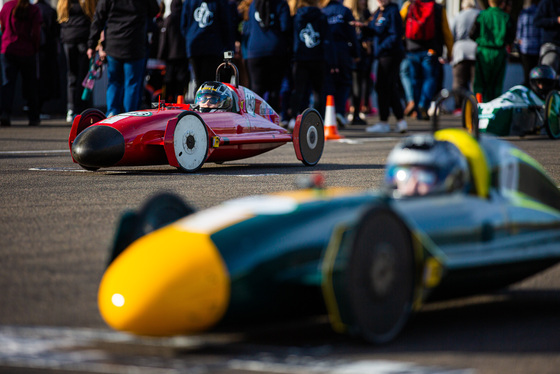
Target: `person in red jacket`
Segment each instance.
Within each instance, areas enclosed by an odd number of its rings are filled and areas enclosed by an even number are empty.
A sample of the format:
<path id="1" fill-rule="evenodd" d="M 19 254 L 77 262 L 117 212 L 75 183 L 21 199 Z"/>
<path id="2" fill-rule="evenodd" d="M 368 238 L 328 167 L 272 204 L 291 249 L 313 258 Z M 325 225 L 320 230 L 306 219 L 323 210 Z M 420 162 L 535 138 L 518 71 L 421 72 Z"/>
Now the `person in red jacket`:
<path id="1" fill-rule="evenodd" d="M 14 99 L 14 95 L 18 73 L 22 78 L 22 90 L 29 93 L 28 100 L 29 111 L 28 112 L 29 122 L 31 126 L 40 124 L 39 109 L 37 65 L 36 59 L 40 43 L 42 17 L 38 7 L 29 3 L 29 0 L 12 0 L 5 3 L 0 12 L 0 29 L 2 33 L 1 42 L 0 57 L 2 76 L 0 126 L 11 126 L 11 116 Z"/>

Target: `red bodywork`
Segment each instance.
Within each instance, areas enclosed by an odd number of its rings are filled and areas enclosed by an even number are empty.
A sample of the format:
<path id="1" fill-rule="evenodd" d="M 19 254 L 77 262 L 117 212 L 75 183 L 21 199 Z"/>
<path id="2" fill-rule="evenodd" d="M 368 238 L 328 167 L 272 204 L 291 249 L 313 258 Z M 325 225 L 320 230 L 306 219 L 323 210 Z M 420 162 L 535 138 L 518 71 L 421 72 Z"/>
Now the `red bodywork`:
<path id="1" fill-rule="evenodd" d="M 302 160 L 298 145 L 299 139 L 283 128 L 279 126 L 279 116 L 263 99 L 247 88 L 229 85 L 236 97 L 237 112 L 194 113 L 200 116 L 207 127 L 209 142 L 206 162 L 220 162 L 251 157 L 266 152 L 293 140 L 297 158 Z M 77 136 L 86 128 L 92 126 L 110 126 L 119 131 L 124 138 L 125 144 L 124 156 L 112 166 L 153 165 L 168 164 L 175 167 L 179 166 L 173 150 L 173 137 L 179 114 L 190 109 L 190 104 L 167 104 L 161 103 L 158 109 L 144 110 L 116 115 L 96 122 L 79 115 L 74 119 L 69 138 L 70 150 Z M 293 134 L 298 134 L 299 117 Z"/>

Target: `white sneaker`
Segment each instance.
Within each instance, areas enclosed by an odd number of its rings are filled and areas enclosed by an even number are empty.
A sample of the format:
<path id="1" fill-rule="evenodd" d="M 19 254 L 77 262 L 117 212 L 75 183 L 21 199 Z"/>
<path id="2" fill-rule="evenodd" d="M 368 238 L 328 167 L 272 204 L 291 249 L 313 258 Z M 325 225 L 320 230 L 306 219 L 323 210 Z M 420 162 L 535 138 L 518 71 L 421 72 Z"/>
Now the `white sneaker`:
<path id="1" fill-rule="evenodd" d="M 398 121 L 396 125 L 396 128 L 397 132 L 401 133 L 405 133 L 407 131 L 408 125 L 407 127 L 407 122 L 403 119 L 399 121 Z"/>
<path id="2" fill-rule="evenodd" d="M 436 116 L 436 103 L 433 101 L 432 101 L 428 110 L 427 111 L 428 116 L 433 117 L 435 114 Z M 438 107 L 437 114 L 438 116 L 439 114 L 439 109 Z"/>
<path id="3" fill-rule="evenodd" d="M 288 124 L 288 129 L 293 130 L 295 127 L 296 121 L 293 117 L 292 120 L 291 118 Z"/>
<path id="4" fill-rule="evenodd" d="M 66 120 L 67 123 L 72 123 L 74 118 L 74 114 L 73 110 L 69 109 L 71 110 L 68 110 Z"/>
<path id="5" fill-rule="evenodd" d="M 387 133 L 391 131 L 389 124 L 384 122 L 381 122 L 374 125 L 366 127 L 365 131 L 367 132 L 374 133 Z"/>

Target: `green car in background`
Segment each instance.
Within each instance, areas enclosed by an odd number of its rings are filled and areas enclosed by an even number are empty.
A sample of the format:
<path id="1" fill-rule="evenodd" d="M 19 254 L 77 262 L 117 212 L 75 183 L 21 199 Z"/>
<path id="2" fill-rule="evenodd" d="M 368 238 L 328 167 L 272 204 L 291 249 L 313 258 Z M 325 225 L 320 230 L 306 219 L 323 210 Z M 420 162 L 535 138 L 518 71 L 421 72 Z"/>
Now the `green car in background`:
<path id="1" fill-rule="evenodd" d="M 478 126 L 481 132 L 490 133 L 499 136 L 522 136 L 536 134 L 546 134 L 552 139 L 560 139 L 560 94 L 557 89 L 559 85 L 555 72 L 547 66 L 538 66 L 531 71 L 530 78 L 530 88 L 520 85 L 514 86 L 496 99 L 485 103 L 478 103 Z M 463 110 L 463 123 L 466 128 L 472 128 L 472 120 L 469 110 Z"/>

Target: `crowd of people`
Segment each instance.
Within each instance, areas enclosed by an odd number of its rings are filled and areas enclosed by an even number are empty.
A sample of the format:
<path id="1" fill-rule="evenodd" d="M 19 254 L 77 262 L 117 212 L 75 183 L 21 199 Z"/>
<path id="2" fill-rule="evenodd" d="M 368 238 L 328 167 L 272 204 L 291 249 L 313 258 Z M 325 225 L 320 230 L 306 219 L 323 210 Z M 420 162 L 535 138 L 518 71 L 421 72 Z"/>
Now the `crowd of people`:
<path id="1" fill-rule="evenodd" d="M 376 90 L 379 121 L 365 129 L 369 132 L 390 132 L 389 118 L 391 114 L 396 118 L 395 131 L 407 132 L 407 115 L 426 120 L 433 114 L 432 99 L 443 86 L 443 64 L 452 65 L 453 88 L 462 88 L 478 93 L 482 101 L 489 101 L 502 93 L 507 62 L 512 48 L 517 50 L 524 72 L 524 84 L 528 85 L 530 69 L 541 63 L 552 66 L 558 74 L 560 62 L 560 0 L 530 0 L 530 4 L 519 13 L 516 25 L 511 14 L 512 0 L 488 0 L 488 7 L 483 10 L 476 0 L 462 0 L 460 13 L 449 20 L 443 0 L 376 0 L 376 9 L 369 9 L 367 0 L 172 0 L 167 11 L 162 0 L 58 0 L 55 10 L 46 0 L 10 0 L 5 3 L 0 12 L 2 39 L 0 58 L 2 77 L 0 122 L 3 127 L 10 125 L 17 75 L 22 76 L 22 93 L 28 109 L 29 125 L 39 125 L 43 103 L 61 96 L 57 53 L 63 54 L 66 62 L 67 102 L 67 121 L 71 122 L 74 116 L 92 105 L 91 98 L 83 95 L 83 83 L 95 57 L 106 62 L 107 82 L 106 102 L 108 115 L 141 109 L 147 59 L 156 58 L 165 62 L 164 100 L 173 100 L 186 94 L 190 80 L 199 88 L 204 82 L 216 80 L 216 68 L 222 61 L 224 51 L 235 50 L 241 74 L 240 81 L 265 99 L 280 114 L 284 125 L 289 126 L 306 107 L 312 106 L 324 113 L 327 95 L 334 96 L 337 122 L 341 126 L 366 124 L 365 116 L 373 113 L 372 92 Z M 454 109 L 460 113 L 461 103 L 457 98 Z"/>

